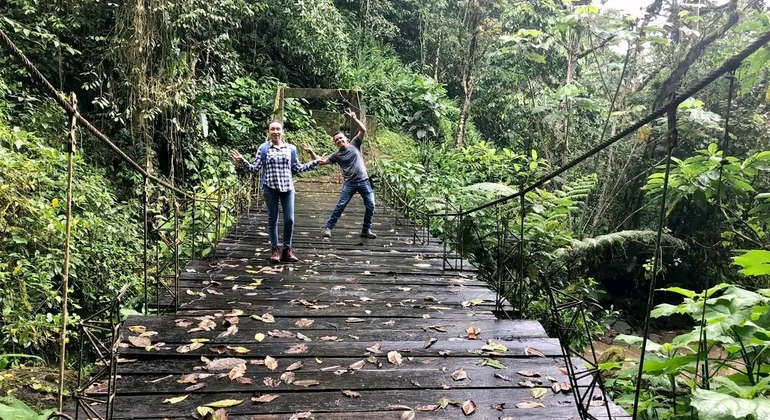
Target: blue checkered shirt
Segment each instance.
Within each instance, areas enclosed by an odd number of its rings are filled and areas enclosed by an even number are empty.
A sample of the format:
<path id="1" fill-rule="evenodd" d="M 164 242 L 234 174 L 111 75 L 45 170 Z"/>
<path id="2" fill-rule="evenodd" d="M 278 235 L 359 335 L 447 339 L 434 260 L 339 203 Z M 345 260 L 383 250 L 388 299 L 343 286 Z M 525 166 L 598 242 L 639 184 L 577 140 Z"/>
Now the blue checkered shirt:
<path id="1" fill-rule="evenodd" d="M 262 188 L 266 187 L 275 189 L 281 192 L 286 192 L 294 189 L 292 173 L 299 174 L 314 169 L 317 165 L 317 161 L 312 161 L 305 164 L 300 164 L 299 160 L 292 166 L 291 157 L 291 151 L 295 146 L 286 143 L 276 146 L 271 142 L 268 148 L 265 162 L 264 175 L 262 183 Z M 245 169 L 257 174 L 262 166 L 261 146 L 256 155 L 256 159 L 253 164 L 243 160 L 243 166 Z"/>

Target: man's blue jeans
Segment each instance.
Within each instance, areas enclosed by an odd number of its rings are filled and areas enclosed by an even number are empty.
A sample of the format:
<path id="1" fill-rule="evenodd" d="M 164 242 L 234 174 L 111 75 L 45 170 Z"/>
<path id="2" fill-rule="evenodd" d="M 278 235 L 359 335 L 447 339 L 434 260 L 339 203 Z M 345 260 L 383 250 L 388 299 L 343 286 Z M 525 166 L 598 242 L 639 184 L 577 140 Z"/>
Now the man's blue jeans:
<path id="1" fill-rule="evenodd" d="M 366 210 L 363 223 L 363 229 L 370 229 L 372 225 L 372 221 L 375 210 L 375 203 L 374 192 L 368 179 L 362 182 L 346 182 L 342 189 L 339 201 L 335 207 L 329 219 L 326 224 L 327 228 L 332 229 L 335 225 L 352 198 L 356 193 L 360 194 L 363 199 Z"/>
<path id="2" fill-rule="evenodd" d="M 283 230 L 283 245 L 284 249 L 292 248 L 292 242 L 294 223 L 294 202 L 295 194 L 294 190 L 284 192 L 264 186 L 263 190 L 268 216 L 268 232 L 271 245 L 274 249 L 279 246 L 278 239 L 278 228 L 277 224 L 278 218 L 278 205 L 280 201 L 283 212 L 284 229 Z"/>

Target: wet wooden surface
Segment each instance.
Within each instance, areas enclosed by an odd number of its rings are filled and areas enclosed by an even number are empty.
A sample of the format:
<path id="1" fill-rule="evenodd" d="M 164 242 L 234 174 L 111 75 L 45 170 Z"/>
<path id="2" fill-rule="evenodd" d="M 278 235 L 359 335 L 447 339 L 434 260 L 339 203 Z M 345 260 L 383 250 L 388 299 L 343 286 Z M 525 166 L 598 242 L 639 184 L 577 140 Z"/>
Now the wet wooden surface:
<path id="1" fill-rule="evenodd" d="M 579 417 L 572 392 L 553 392 L 552 382 L 569 384 L 559 341 L 548 337 L 539 322 L 498 320 L 492 314 L 495 296 L 471 271 L 445 271 L 442 267 L 442 245 L 433 238 L 427 245 L 416 240 L 411 228 L 396 224 L 397 217 L 379 204 L 373 229 L 379 236 L 376 240 L 358 237 L 364 209 L 359 196 L 353 199 L 330 239 L 320 237 L 326 220 L 338 197 L 341 185 L 302 181 L 297 186 L 294 245 L 300 263 L 270 265 L 265 213 L 255 209 L 246 214 L 216 250 L 216 258 L 187 264 L 179 282 L 180 306 L 177 315 L 160 317 L 130 316 L 123 325 L 114 414 L 115 419 L 190 419 L 197 408 L 230 399 L 227 409 L 229 419 L 467 419 L 462 407 L 476 404 L 471 419 L 575 419 Z M 591 413 L 600 418 L 607 418 L 607 407 L 595 406 Z M 628 415 L 611 404 L 613 419 Z M 537 399 L 532 394 L 534 388 L 545 388 L 545 396 Z M 275 396 L 269 403 L 251 401 L 264 395 Z M 535 403 L 533 408 L 516 407 L 526 402 Z"/>

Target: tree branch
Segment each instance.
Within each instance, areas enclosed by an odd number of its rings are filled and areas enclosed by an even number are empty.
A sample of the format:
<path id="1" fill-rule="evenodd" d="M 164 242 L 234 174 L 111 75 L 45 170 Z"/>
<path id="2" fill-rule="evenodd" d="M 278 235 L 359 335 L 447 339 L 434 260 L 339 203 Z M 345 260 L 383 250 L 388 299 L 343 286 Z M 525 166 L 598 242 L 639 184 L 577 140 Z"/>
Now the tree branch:
<path id="1" fill-rule="evenodd" d="M 737 11 L 737 0 L 730 0 L 730 15 L 726 23 L 716 30 L 705 37 L 699 42 L 690 48 L 683 61 L 678 65 L 667 79 L 662 84 L 658 91 L 653 105 L 653 109 L 659 108 L 670 94 L 674 86 L 678 84 L 689 69 L 691 65 L 695 63 L 705 51 L 706 48 L 724 34 L 739 21 L 739 15 Z"/>
<path id="2" fill-rule="evenodd" d="M 592 53 L 602 48 L 613 39 L 617 36 L 613 34 L 608 37 L 600 42 L 599 44 L 585 51 L 581 52 L 576 56 L 576 60 L 579 60 Z"/>

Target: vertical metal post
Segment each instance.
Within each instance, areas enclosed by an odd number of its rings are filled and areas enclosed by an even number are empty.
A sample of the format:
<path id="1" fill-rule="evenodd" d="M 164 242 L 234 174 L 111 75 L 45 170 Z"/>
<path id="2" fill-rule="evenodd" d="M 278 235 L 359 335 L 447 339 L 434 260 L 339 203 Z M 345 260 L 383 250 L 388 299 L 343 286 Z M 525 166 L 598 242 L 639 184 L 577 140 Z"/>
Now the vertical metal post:
<path id="1" fill-rule="evenodd" d="M 190 234 L 191 236 L 191 259 L 197 259 L 196 248 L 196 235 L 198 234 L 197 229 L 196 211 L 197 203 L 197 190 L 194 188 L 192 191 L 193 195 L 192 202 L 192 225 Z"/>
<path id="2" fill-rule="evenodd" d="M 174 286 L 174 297 L 173 295 L 174 313 L 178 312 L 179 281 L 180 265 L 180 261 L 179 257 L 180 251 L 180 243 L 179 239 L 180 235 L 180 223 L 179 225 L 180 210 L 178 202 L 175 194 L 173 194 L 174 218 L 174 229 L 175 235 L 173 239 L 174 247 L 174 272 L 173 276 Z"/>
<path id="3" fill-rule="evenodd" d="M 458 264 L 456 259 L 456 267 L 459 265 L 459 270 L 463 272 L 464 264 L 464 217 L 463 206 L 461 205 L 459 209 L 459 223 L 457 231 L 458 231 L 458 253 L 456 258 L 459 257 L 459 264 Z"/>
<path id="4" fill-rule="evenodd" d="M 215 248 L 220 239 L 221 221 L 221 202 L 222 204 L 221 195 L 221 181 L 217 187 L 217 193 L 216 216 L 216 224 L 215 241 L 214 248 Z"/>
<path id="5" fill-rule="evenodd" d="M 148 187 L 149 178 L 144 177 L 144 183 L 142 195 L 143 223 L 143 269 L 144 291 L 144 313 L 146 316 L 149 312 L 148 287 L 149 289 L 148 278 L 148 233 Z"/>
<path id="6" fill-rule="evenodd" d="M 63 412 L 64 377 L 66 365 L 66 350 L 67 336 L 69 273 L 71 245 L 73 185 L 74 171 L 74 158 L 76 146 L 76 130 L 77 99 L 74 93 L 71 93 L 71 103 L 75 111 L 70 117 L 69 126 L 70 124 L 69 140 L 67 144 L 68 162 L 68 169 L 66 193 L 66 218 L 63 271 L 62 276 L 62 293 L 61 312 L 62 322 L 60 334 L 60 358 L 58 392 L 58 412 Z"/>
<path id="7" fill-rule="evenodd" d="M 519 281 L 518 294 L 519 292 L 518 301 L 518 310 L 519 318 L 523 317 L 524 297 L 525 273 L 524 248 L 525 222 L 526 211 L 525 204 L 525 196 L 524 192 L 523 183 L 520 187 L 521 194 L 520 197 L 520 212 L 521 218 L 519 236 Z"/>

